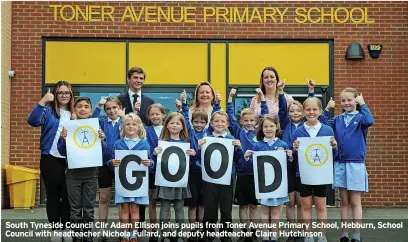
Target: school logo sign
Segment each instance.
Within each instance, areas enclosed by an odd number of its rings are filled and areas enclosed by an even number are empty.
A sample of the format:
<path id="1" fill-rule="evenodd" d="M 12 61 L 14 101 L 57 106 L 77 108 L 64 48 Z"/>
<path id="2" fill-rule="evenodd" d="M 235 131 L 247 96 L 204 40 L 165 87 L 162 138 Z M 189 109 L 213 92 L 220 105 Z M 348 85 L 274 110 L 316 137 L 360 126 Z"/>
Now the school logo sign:
<path id="1" fill-rule="evenodd" d="M 73 137 L 74 142 L 79 148 L 86 149 L 93 147 L 96 143 L 97 139 L 98 136 L 96 131 L 93 127 L 89 126 L 79 126 L 75 131 Z"/>
<path id="2" fill-rule="evenodd" d="M 370 44 L 368 45 L 367 46 L 368 50 L 371 57 L 374 59 L 378 58 L 380 56 L 382 48 L 382 44 Z"/>
<path id="3" fill-rule="evenodd" d="M 324 165 L 328 160 L 328 151 L 326 147 L 321 144 L 317 143 L 315 143 L 310 145 L 306 148 L 305 157 L 306 161 L 312 166 L 317 167 Z"/>

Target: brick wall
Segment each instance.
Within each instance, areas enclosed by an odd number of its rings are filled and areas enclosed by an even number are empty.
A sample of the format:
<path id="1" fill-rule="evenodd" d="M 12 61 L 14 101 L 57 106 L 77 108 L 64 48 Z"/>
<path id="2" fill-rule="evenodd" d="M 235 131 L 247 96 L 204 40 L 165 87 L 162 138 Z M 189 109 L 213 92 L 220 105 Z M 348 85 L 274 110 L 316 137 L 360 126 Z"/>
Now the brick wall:
<path id="1" fill-rule="evenodd" d="M 143 2 L 136 3 L 120 2 L 95 2 L 91 3 L 77 2 L 50 3 L 70 5 L 107 5 L 115 7 L 116 22 L 76 22 L 54 21 L 53 10 L 47 2 L 13 2 L 12 66 L 18 73 L 17 77 L 12 83 L 12 97 L 19 101 L 11 104 L 11 140 L 10 163 L 37 168 L 39 167 L 39 144 L 40 128 L 30 128 L 26 123 L 27 116 L 35 104 L 41 99 L 42 55 L 41 36 L 64 37 L 135 38 L 250 39 L 334 39 L 334 88 L 337 99 L 341 90 L 348 86 L 355 87 L 362 93 L 373 113 L 376 121 L 375 126 L 369 130 L 367 165 L 370 178 L 370 192 L 363 195 L 363 206 L 374 206 L 403 207 L 408 206 L 408 150 L 406 141 L 408 137 L 408 95 L 408 39 L 408 2 L 336 2 L 332 3 L 306 2 L 273 3 L 249 2 L 206 3 L 202 2 L 151 3 Z M 137 7 L 142 5 L 147 6 L 196 6 L 198 13 L 204 7 L 289 7 L 284 23 L 240 23 L 210 22 L 204 23 L 200 20 L 195 23 L 151 23 L 119 22 L 125 7 L 131 5 Z M 360 7 L 368 9 L 370 19 L 375 20 L 374 24 L 357 24 L 349 23 L 299 24 L 294 21 L 295 15 L 294 9 L 299 7 L 309 8 L 314 7 L 343 7 L 347 8 Z M 362 61 L 345 61 L 344 56 L 347 45 L 352 42 L 359 42 L 365 49 L 366 59 Z M 380 59 L 374 60 L 369 57 L 366 47 L 370 43 L 380 43 L 384 46 Z M 197 14 L 197 19 L 202 19 L 203 15 Z M 336 113 L 340 113 L 340 108 L 336 107 Z"/>
<path id="2" fill-rule="evenodd" d="M 8 75 L 9 70 L 11 70 L 11 30 L 12 2 L 1 2 L 1 22 L 2 42 L 1 51 L 2 49 L 1 58 L 2 59 L 1 64 L 2 71 L 1 78 L 1 117 L 2 115 L 1 127 L 2 131 L 1 138 L 2 147 L 1 154 L 2 161 L 1 168 L 1 174 L 2 178 L 1 182 L 2 194 L 2 208 L 7 207 L 8 203 L 7 195 L 8 195 L 6 184 L 6 177 L 5 172 L 4 165 L 9 163 L 10 151 L 10 106 L 11 80 Z"/>

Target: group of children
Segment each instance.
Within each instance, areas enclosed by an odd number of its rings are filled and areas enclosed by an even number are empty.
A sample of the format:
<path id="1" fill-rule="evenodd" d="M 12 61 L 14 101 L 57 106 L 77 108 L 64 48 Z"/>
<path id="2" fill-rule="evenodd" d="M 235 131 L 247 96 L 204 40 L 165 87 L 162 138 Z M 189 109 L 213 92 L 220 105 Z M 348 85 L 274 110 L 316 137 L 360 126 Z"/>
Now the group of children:
<path id="1" fill-rule="evenodd" d="M 140 118 L 133 113 L 125 115 L 120 102 L 116 97 L 109 97 L 103 103 L 107 118 L 100 120 L 99 136 L 102 140 L 104 169 L 107 178 L 102 177 L 104 173 L 99 173 L 99 181 L 108 179 L 112 180 L 112 168 L 120 165 L 121 161 L 115 158 L 115 150 L 147 150 L 148 159 L 142 160 L 143 164 L 149 167 L 149 197 L 121 197 L 115 193 L 115 203 L 119 205 L 119 218 L 122 223 L 133 223 L 139 221 L 139 205 L 149 205 L 150 223 L 156 223 L 156 200 L 160 201 L 160 222 L 168 222 L 171 216 L 170 207 L 173 202 L 176 223 L 182 223 L 184 216 L 183 206 L 187 204 L 189 222 L 217 223 L 219 209 L 221 214 L 221 222 L 225 231 L 232 231 L 225 223 L 232 222 L 232 203 L 239 205 L 239 216 L 241 223 L 258 222 L 257 213 L 257 205 L 261 205 L 261 223 L 279 222 L 283 204 L 287 204 L 287 219 L 291 222 L 301 221 L 310 222 L 312 217 L 312 206 L 314 201 L 319 222 L 326 221 L 326 193 L 329 185 L 306 185 L 301 183 L 297 155 L 300 137 L 332 136 L 330 142 L 335 160 L 333 188 L 339 188 L 342 202 L 341 215 L 342 219 L 349 219 L 349 207 L 353 208 L 353 219 L 359 221 L 362 217 L 360 192 L 368 191 L 367 173 L 365 168 L 366 138 L 368 127 L 374 124 L 374 120 L 361 94 L 352 88 L 345 88 L 340 95 L 343 113 L 328 121 L 328 109 L 334 107 L 334 100 L 330 101 L 324 112 L 321 101 L 312 94 L 302 104 L 296 101 L 288 105 L 284 96 L 283 86 L 279 86 L 279 117 L 268 114 L 268 107 L 261 89 L 256 89 L 257 97 L 261 103 L 261 114 L 258 118 L 252 109 L 246 108 L 241 111 L 239 124 L 234 114 L 233 100 L 236 90 L 231 90 L 228 99 L 226 113 L 220 109 L 220 96 L 217 95 L 210 120 L 206 111 L 189 109 L 185 91 L 181 94 L 182 107 L 181 112 L 173 112 L 166 117 L 165 110 L 161 104 L 154 104 L 149 107 L 147 113 L 151 126 L 144 126 Z M 280 198 L 256 199 L 252 158 L 255 151 L 283 150 L 287 153 L 288 167 L 288 196 Z M 188 186 L 184 188 L 154 186 L 155 168 L 158 154 L 164 150 L 158 145 L 158 141 L 189 143 L 191 148 L 185 152 L 190 156 L 190 170 Z M 230 185 L 213 184 L 202 180 L 201 173 L 201 149 L 206 141 L 206 137 L 217 137 L 229 139 L 234 147 L 234 161 Z M 93 220 L 93 204 L 96 194 L 98 178 L 97 168 L 84 168 L 67 171 L 67 179 L 68 189 L 73 191 L 69 197 L 71 208 L 71 219 L 76 220 Z M 77 119 L 84 119 L 99 116 L 100 110 L 99 106 L 93 113 L 89 98 L 80 97 L 75 101 L 74 110 Z M 122 241 L 137 241 L 137 229 L 130 229 L 128 235 L 123 237 Z M 63 129 L 58 146 L 61 154 L 65 154 L 65 144 L 66 130 Z M 251 238 L 239 237 L 239 242 L 258 241 L 254 232 Z M 361 242 L 359 231 L 353 233 L 352 242 Z M 273 236 L 262 238 L 263 242 L 268 241 L 275 242 L 279 239 Z M 343 232 L 340 241 L 345 242 L 349 241 L 347 232 Z M 232 239 L 227 236 L 220 239 L 224 242 L 228 242 Z M 206 236 L 202 240 L 211 242 L 214 238 Z M 327 241 L 324 235 L 318 238 L 319 242 Z M 314 241 L 313 237 L 305 237 L 303 241 Z M 288 241 L 297 241 L 302 238 L 288 238 Z M 164 237 L 163 242 L 170 242 L 170 238 Z M 205 227 L 203 231 L 211 231 L 213 228 Z M 295 203 L 299 207 L 296 218 Z M 158 237 L 153 237 L 148 241 L 157 241 Z M 183 242 L 184 238 L 176 238 L 177 242 Z M 199 240 L 191 237 L 190 242 Z M 106 217 L 101 219 L 106 221 L 107 213 L 105 208 Z"/>

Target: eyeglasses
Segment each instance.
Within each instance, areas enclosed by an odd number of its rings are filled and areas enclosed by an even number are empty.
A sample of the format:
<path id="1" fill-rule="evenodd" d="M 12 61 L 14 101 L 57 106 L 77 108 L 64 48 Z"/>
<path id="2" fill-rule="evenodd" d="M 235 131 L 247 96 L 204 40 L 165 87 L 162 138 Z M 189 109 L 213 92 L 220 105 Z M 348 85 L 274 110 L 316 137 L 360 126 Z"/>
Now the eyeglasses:
<path id="1" fill-rule="evenodd" d="M 57 92 L 57 95 L 63 97 L 61 96 L 66 96 L 67 97 L 71 96 L 71 93 L 69 92 Z"/>

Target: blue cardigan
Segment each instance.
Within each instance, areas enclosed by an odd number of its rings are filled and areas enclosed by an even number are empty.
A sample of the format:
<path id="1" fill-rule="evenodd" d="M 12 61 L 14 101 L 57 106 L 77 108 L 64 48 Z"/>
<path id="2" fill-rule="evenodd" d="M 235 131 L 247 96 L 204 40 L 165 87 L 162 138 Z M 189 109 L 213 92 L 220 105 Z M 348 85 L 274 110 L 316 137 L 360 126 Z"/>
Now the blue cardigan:
<path id="1" fill-rule="evenodd" d="M 252 130 L 248 131 L 244 128 L 240 127 L 234 113 L 234 107 L 232 102 L 227 102 L 227 112 L 229 119 L 229 125 L 230 123 L 229 129 L 231 133 L 235 138 L 240 140 L 242 147 L 242 153 L 244 154 L 247 150 L 251 150 L 253 146 L 256 142 L 254 139 L 256 135 L 256 130 Z M 240 156 L 239 160 L 235 163 L 237 175 L 253 175 L 253 168 L 252 164 L 245 161 L 244 156 Z M 266 101 L 261 101 L 261 118 L 269 112 L 268 107 Z"/>
<path id="2" fill-rule="evenodd" d="M 337 162 L 352 163 L 364 163 L 366 155 L 366 141 L 368 128 L 374 124 L 374 119 L 367 105 L 364 104 L 360 106 L 361 111 L 353 117 L 353 118 L 347 128 L 344 121 L 344 115 L 337 115 L 327 123 L 334 129 L 335 138 L 338 143 L 338 151 L 337 155 L 335 159 Z"/>
<path id="3" fill-rule="evenodd" d="M 149 161 L 150 159 L 151 165 L 149 168 L 149 172 L 150 174 L 153 169 L 154 171 L 155 163 L 153 159 L 151 159 L 150 149 L 149 145 L 146 140 L 142 139 L 141 138 L 140 142 L 135 145 L 131 150 L 147 150 L 148 157 Z M 113 169 L 112 160 L 115 159 L 115 150 L 130 150 L 125 142 L 124 138 L 119 139 L 121 140 L 116 141 L 116 143 L 115 143 L 111 154 L 111 158 L 105 165 Z"/>
<path id="4" fill-rule="evenodd" d="M 42 106 L 39 104 L 37 104 L 29 115 L 27 119 L 27 123 L 31 126 L 36 127 L 41 126 L 41 130 L 40 145 L 41 154 L 49 155 L 54 140 L 59 126 L 60 119 L 57 117 L 49 106 Z"/>

